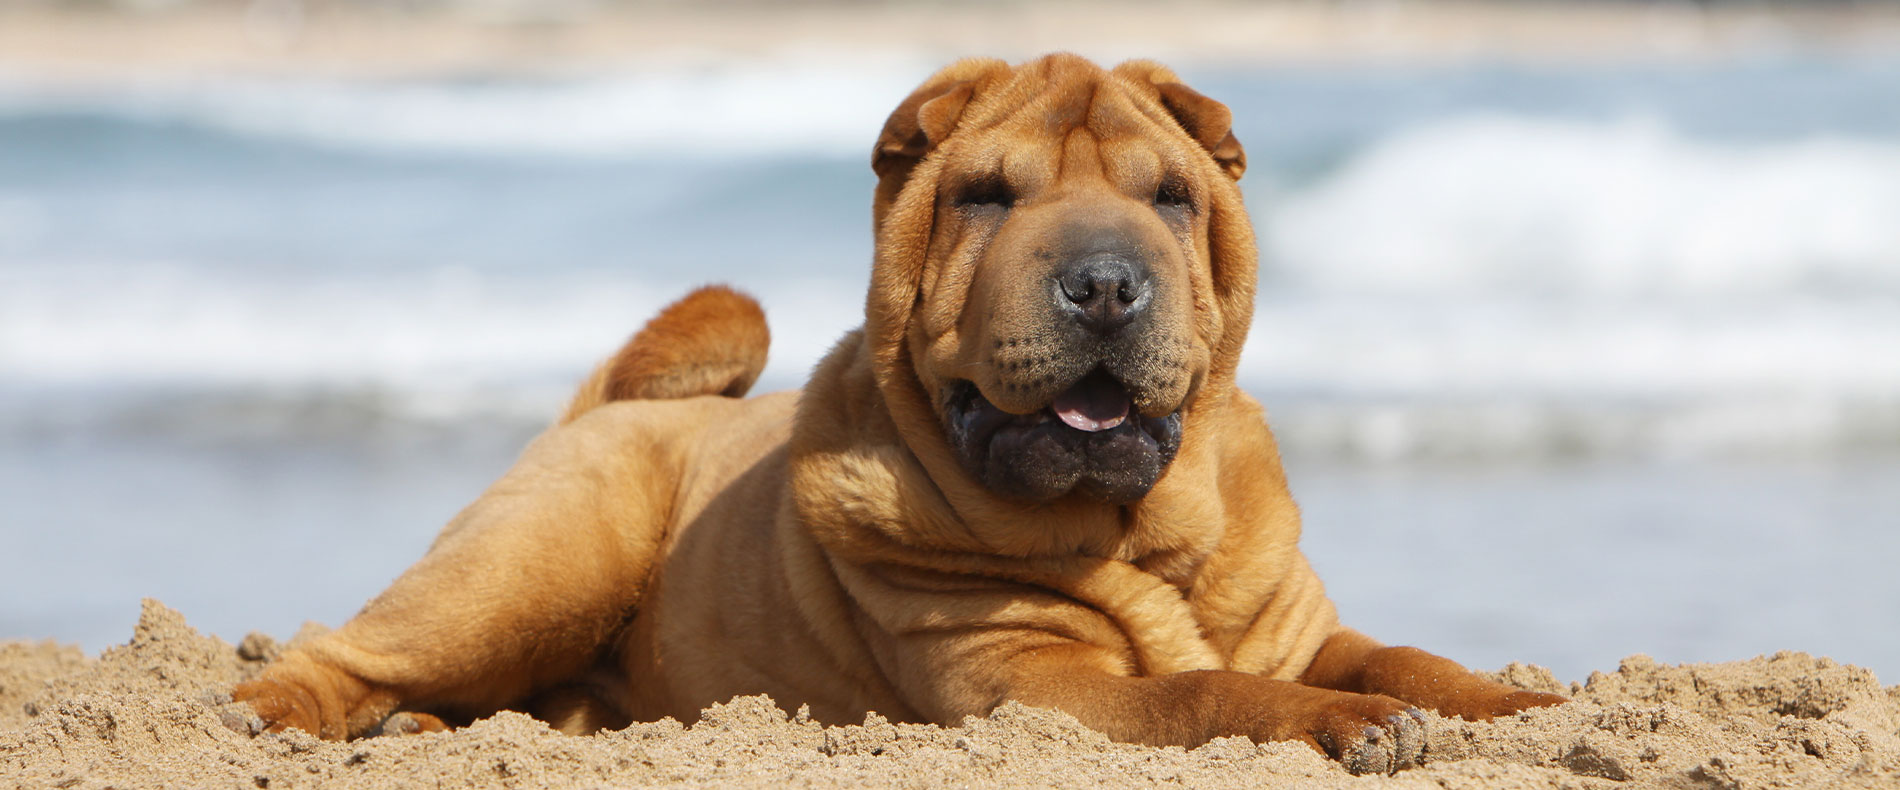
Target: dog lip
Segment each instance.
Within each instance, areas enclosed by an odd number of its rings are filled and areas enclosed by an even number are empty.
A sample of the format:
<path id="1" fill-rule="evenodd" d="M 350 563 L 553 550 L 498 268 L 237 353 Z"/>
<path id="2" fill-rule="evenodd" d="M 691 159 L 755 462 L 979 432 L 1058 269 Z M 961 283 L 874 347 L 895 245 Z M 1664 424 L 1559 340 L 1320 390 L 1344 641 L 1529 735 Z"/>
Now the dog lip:
<path id="1" fill-rule="evenodd" d="M 1012 425 L 1023 427 L 1032 426 L 1050 417 L 1046 410 L 1019 415 L 1003 411 L 988 400 L 973 382 L 964 382 L 959 385 L 959 391 L 952 399 L 955 421 L 963 433 L 976 441 L 985 442 L 999 430 Z"/>

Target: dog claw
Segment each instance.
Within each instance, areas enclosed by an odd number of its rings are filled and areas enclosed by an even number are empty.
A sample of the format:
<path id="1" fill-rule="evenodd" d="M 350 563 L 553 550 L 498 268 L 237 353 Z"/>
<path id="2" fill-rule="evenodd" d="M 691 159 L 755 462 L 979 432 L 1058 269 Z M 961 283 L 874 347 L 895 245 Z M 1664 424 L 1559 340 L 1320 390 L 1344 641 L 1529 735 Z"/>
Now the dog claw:
<path id="1" fill-rule="evenodd" d="M 380 736 L 397 735 L 407 735 L 428 732 L 436 732 L 448 729 L 446 723 L 436 716 L 425 713 L 404 711 L 395 713 L 384 720 L 375 734 Z"/>
<path id="2" fill-rule="evenodd" d="M 1392 718 L 1392 729 L 1395 735 L 1394 753 L 1395 757 L 1394 771 L 1423 765 L 1427 742 L 1426 719 L 1425 714 L 1417 708 L 1410 708 L 1403 714 Z"/>
<path id="3" fill-rule="evenodd" d="M 249 737 L 253 737 L 263 732 L 265 725 L 263 719 L 254 713 L 234 710 L 225 710 L 219 714 L 221 724 L 235 733 Z"/>
<path id="4" fill-rule="evenodd" d="M 1385 726 L 1366 726 L 1363 731 L 1364 741 L 1340 754 L 1340 761 L 1348 771 L 1354 774 L 1388 774 L 1422 764 L 1426 740 L 1423 714 L 1415 708 L 1385 718 Z"/>

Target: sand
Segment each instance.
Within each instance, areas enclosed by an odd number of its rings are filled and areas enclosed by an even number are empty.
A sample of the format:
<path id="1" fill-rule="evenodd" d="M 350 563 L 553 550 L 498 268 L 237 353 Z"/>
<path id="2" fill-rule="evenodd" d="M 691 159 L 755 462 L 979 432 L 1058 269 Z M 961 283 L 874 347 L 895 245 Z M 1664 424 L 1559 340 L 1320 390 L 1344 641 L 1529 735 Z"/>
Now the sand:
<path id="1" fill-rule="evenodd" d="M 1572 694 L 1575 702 L 1486 724 L 1431 717 L 1426 765 L 1391 776 L 1354 777 L 1302 746 L 1223 739 L 1193 750 L 1115 744 L 1061 713 L 1010 704 L 953 728 L 892 724 L 873 714 L 858 726 L 823 727 L 762 697 L 743 697 L 709 708 L 692 727 L 668 720 L 586 737 L 563 736 L 521 713 L 504 712 L 454 732 L 323 742 L 302 733 L 249 735 L 249 710 L 227 700 L 230 685 L 255 674 L 282 646 L 256 633 L 237 646 L 195 632 L 177 612 L 148 599 L 130 642 L 90 660 L 74 648 L 45 643 L 0 644 L 0 786 L 63 788 L 222 787 L 269 788 L 765 786 L 790 787 L 1141 787 L 1674 788 L 1900 787 L 1900 687 L 1884 688 L 1870 671 L 1794 652 L 1721 664 L 1662 665 L 1638 655 L 1616 669 L 1564 687 L 1542 668 L 1513 663 L 1497 675 L 1505 683 Z"/>

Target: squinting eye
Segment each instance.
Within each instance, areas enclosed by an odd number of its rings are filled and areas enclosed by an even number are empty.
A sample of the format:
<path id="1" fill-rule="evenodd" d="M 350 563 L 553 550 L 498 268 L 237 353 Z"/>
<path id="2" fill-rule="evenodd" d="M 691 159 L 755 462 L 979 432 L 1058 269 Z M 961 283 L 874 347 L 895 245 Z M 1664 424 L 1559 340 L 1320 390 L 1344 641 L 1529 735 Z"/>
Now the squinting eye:
<path id="1" fill-rule="evenodd" d="M 1157 189 L 1154 199 L 1155 205 L 1163 207 L 1192 209 L 1191 193 L 1186 183 L 1174 178 L 1164 179 Z"/>
<path id="2" fill-rule="evenodd" d="M 1002 179 L 986 178 L 965 184 L 958 191 L 954 202 L 959 207 L 974 207 L 993 206 L 1007 209 L 1013 205 L 1017 197 Z"/>

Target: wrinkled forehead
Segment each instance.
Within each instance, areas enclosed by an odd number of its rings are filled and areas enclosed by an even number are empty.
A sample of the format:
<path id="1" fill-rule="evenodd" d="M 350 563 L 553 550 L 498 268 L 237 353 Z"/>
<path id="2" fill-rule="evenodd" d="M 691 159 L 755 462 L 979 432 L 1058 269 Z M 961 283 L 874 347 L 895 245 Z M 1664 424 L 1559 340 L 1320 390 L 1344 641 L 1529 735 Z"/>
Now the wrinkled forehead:
<path id="1" fill-rule="evenodd" d="M 968 171 L 1001 174 L 1020 188 L 1031 189 L 1064 177 L 1102 175 L 1113 181 L 1154 181 L 1164 173 L 1186 170 L 1191 161 L 1188 141 L 1157 101 L 1109 74 L 1098 70 L 1092 73 L 1072 73 L 1054 76 L 1018 72 L 1008 85 L 996 89 L 965 116 L 956 136 L 962 140 L 953 155 Z"/>

